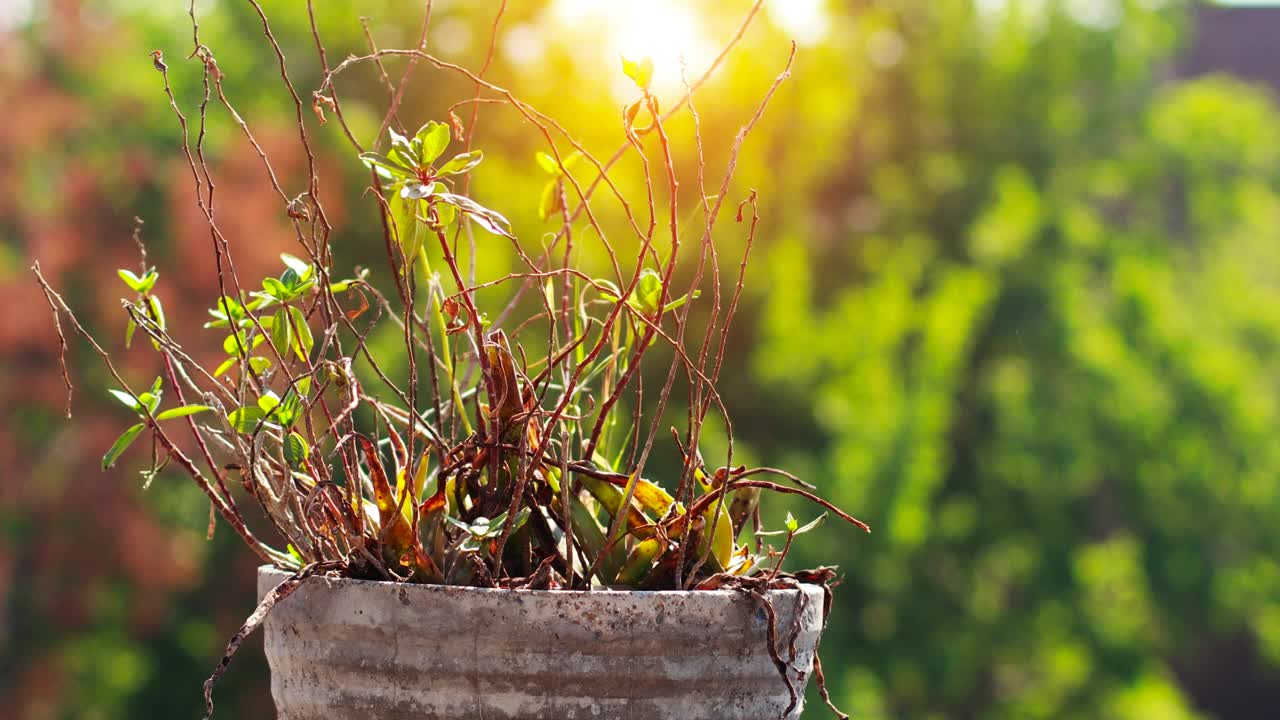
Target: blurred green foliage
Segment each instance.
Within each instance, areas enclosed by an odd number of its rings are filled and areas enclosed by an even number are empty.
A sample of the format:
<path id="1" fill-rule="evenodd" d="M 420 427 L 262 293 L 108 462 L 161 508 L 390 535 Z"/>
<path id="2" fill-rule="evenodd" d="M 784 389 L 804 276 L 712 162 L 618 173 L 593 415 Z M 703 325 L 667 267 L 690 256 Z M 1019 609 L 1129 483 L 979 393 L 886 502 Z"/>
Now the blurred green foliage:
<path id="1" fill-rule="evenodd" d="M 1280 701 L 1280 536 L 1271 521 L 1280 507 L 1279 385 L 1280 343 L 1280 114 L 1265 92 L 1225 78 L 1173 80 L 1173 61 L 1189 29 L 1184 5 L 1140 0 L 1009 2 L 871 0 L 820 9 L 825 30 L 801 47 L 794 72 L 745 148 L 732 199 L 760 190 L 762 223 L 722 390 L 733 413 L 737 454 L 796 471 L 876 529 L 868 538 L 829 523 L 799 543 L 795 563 L 840 565 L 844 578 L 823 650 L 835 699 L 858 718 L 1235 718 Z M 46 319 L 4 332 L 2 459 L 26 481 L 0 499 L 0 718 L 185 717 L 199 711 L 198 684 L 252 600 L 252 558 L 227 531 L 204 543 L 204 508 L 196 489 L 159 480 L 144 496 L 130 472 L 99 476 L 91 471 L 120 418 L 104 400 L 81 399 L 74 434 L 55 418 L 61 402 Z M 117 279 L 102 268 L 130 263 L 129 217 L 141 215 L 157 263 L 208 263 L 208 240 L 193 215 L 176 125 L 146 53 L 164 48 L 187 116 L 202 93 L 182 9 L 117 0 L 42 6 L 0 35 L 0 90 L 13 140 L 0 141 L 0 286 L 31 295 L 20 256 L 44 259 L 102 332 L 119 334 L 124 321 L 109 308 Z M 602 63 L 590 27 L 564 28 L 555 7 L 513 2 L 503 16 L 491 78 L 559 118 L 589 149 L 607 156 L 620 141 L 619 67 Z M 296 171 L 287 147 L 297 122 L 250 4 L 197 2 L 201 37 L 217 57 L 231 101 Z M 788 15 L 771 4 L 718 76 L 697 94 L 710 178 L 725 164 L 732 137 L 785 61 Z M 491 149 L 475 193 L 535 238 L 543 175 L 533 161 L 542 139 L 514 113 L 482 106 L 478 145 Z M 279 208 L 250 204 L 265 180 L 227 116 L 211 112 L 207 149 L 241 244 L 284 242 Z M 368 261 L 359 249 L 380 242 L 374 209 L 358 193 L 365 179 L 335 124 L 306 120 L 321 142 L 331 204 L 339 217 L 338 266 Z M 332 62 L 365 48 L 361 14 L 382 47 L 414 46 L 421 10 L 415 3 L 328 1 L 316 18 Z M 431 48 L 471 68 L 483 63 L 496 6 L 435 2 Z M 318 87 L 320 75 L 305 11 L 295 3 L 264 2 L 299 89 Z M 400 116 L 413 127 L 474 91 L 459 77 L 418 69 Z M 229 717 L 264 717 L 266 676 L 261 661 L 244 652 L 219 692 Z M 376 131 L 386 92 L 367 67 L 340 82 L 346 115 L 362 138 Z M 699 3 L 703 32 L 720 43 L 746 12 L 745 3 Z M 207 306 L 209 286 L 192 278 L 166 307 Z M 695 168 L 688 115 L 673 123 L 679 165 Z M 724 224 L 721 265 L 732 274 L 743 242 Z M 80 388 L 103 388 L 100 371 L 79 351 Z M 638 191 L 638 162 L 627 160 L 619 184 Z M 811 519 L 811 508 L 774 502 L 772 512 Z M 505 271 L 503 257 L 481 257 L 481 275 Z M 698 189 L 684 186 L 682 207 L 693 209 Z M 17 374 L 45 377 L 27 393 Z M 722 431 L 703 450 L 715 458 Z M 814 697 L 806 717 L 825 713 Z"/>

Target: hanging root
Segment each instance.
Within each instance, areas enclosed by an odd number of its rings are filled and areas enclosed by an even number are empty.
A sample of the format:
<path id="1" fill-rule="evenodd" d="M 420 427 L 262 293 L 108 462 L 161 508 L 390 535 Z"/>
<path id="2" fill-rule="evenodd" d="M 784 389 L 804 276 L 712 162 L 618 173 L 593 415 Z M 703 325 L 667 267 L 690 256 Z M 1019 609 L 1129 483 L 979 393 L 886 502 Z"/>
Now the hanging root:
<path id="1" fill-rule="evenodd" d="M 203 689 L 206 711 L 205 720 L 210 720 L 214 710 L 212 694 L 215 685 L 226 671 L 232 659 L 245 639 L 259 627 L 276 604 L 290 595 L 308 578 L 317 573 L 340 568 L 343 564 L 331 561 L 310 564 L 287 578 L 266 594 L 255 610 L 230 640 L 222 658 L 212 674 L 204 683 Z"/>
<path id="2" fill-rule="evenodd" d="M 767 636 L 767 644 L 770 657 L 786 685 L 790 696 L 789 704 L 780 717 L 785 719 L 796 707 L 798 700 L 798 695 L 793 681 L 788 670 L 788 665 L 781 657 L 777 649 L 777 616 L 772 603 L 762 590 L 753 587 L 747 592 L 762 605 L 768 615 Z"/>
<path id="3" fill-rule="evenodd" d="M 841 720 L 849 720 L 849 715 L 841 711 L 831 700 L 825 679 L 820 658 L 816 650 L 813 663 L 815 680 L 820 697 L 832 712 Z"/>

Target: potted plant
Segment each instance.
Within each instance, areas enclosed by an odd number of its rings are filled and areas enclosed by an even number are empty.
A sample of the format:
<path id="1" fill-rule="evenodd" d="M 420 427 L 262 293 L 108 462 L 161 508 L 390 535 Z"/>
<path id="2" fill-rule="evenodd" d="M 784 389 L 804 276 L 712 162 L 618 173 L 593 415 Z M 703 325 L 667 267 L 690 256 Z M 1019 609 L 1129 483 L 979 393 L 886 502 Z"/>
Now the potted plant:
<path id="1" fill-rule="evenodd" d="M 260 557 L 260 604 L 231 642 L 204 692 L 210 715 L 213 687 L 244 638 L 263 622 L 274 697 L 280 718 L 738 718 L 799 717 L 806 680 L 814 674 L 825 699 L 817 644 L 830 607 L 831 568 L 786 573 L 780 568 L 794 540 L 831 513 L 865 530 L 867 526 L 814 494 L 814 487 L 781 470 L 734 465 L 730 429 L 723 462 L 705 463 L 698 447 L 709 412 L 726 413 L 716 388 L 748 258 L 741 256 L 736 282 L 722 284 L 714 238 L 741 145 L 791 66 L 790 59 L 730 148 L 730 161 L 716 190 L 707 191 L 699 162 L 697 223 L 690 232 L 677 223 L 678 180 L 665 123 L 676 112 L 693 112 L 695 83 L 665 112 L 651 91 L 652 61 L 622 62 L 637 91 L 622 115 L 618 153 L 600 161 L 550 117 L 471 71 L 415 49 L 374 51 L 329 67 L 311 97 L 318 124 L 337 119 L 369 173 L 370 221 L 381 225 L 383 276 L 336 277 L 315 163 L 310 163 L 304 192 L 291 198 L 271 171 L 271 188 L 296 232 L 299 249 L 283 256 L 280 271 L 251 282 L 236 271 L 235 244 L 219 227 L 208 166 L 170 89 L 169 68 L 159 51 L 151 58 L 184 131 L 182 140 L 217 260 L 219 289 L 204 328 L 218 336 L 226 359 L 212 367 L 192 359 L 166 321 L 155 268 L 121 269 L 126 347 L 144 336 L 158 356 L 160 374 L 145 387 L 130 383 L 36 268 L 53 311 L 91 342 L 119 384 L 110 391 L 135 417 L 101 462 L 108 469 L 143 435 L 153 442 L 147 478 L 176 465 L 208 496 L 212 512 Z M 537 209 L 549 232 L 532 244 L 500 212 L 476 201 L 471 182 L 483 183 L 482 154 L 458 114 L 402 133 L 394 123 L 403 89 L 390 83 L 384 151 L 362 147 L 344 121 L 336 78 L 349 68 L 395 56 L 464 75 L 485 98 L 499 100 L 537 128 L 547 144 L 530 165 L 546 176 Z M 803 495 L 825 511 L 805 526 L 788 515 L 783 529 L 760 528 L 759 501 L 766 492 Z M 196 32 L 195 52 L 204 82 L 256 149 L 258 141 L 222 90 L 223 72 Z M 644 160 L 646 213 L 612 181 L 609 170 L 627 152 Z M 615 201 L 634 250 L 621 252 L 592 206 L 597 193 Z M 651 451 L 660 440 L 676 449 L 679 471 L 660 484 L 645 477 Z M 477 277 L 475 257 L 499 251 L 518 257 L 520 270 L 491 278 Z M 748 254 L 759 219 L 754 190 L 735 210 Z M 662 439 L 663 413 L 679 389 L 687 422 Z M 659 388 L 643 388 L 641 370 L 652 355 L 667 364 Z M 401 348 L 394 358 L 369 346 L 373 332 L 391 333 Z M 600 276 L 580 261 L 586 247 L 609 270 Z M 299 115 L 299 139 L 311 158 L 314 138 Z M 709 306 L 695 323 L 693 305 Z"/>

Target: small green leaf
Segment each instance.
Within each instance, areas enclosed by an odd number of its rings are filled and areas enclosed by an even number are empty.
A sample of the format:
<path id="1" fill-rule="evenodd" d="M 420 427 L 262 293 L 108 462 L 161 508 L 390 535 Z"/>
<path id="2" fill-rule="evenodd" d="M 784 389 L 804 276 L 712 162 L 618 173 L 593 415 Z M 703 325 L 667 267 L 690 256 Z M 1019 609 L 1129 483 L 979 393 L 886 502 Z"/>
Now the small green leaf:
<path id="1" fill-rule="evenodd" d="M 563 157 L 559 163 L 552 154 L 540 151 L 536 153 L 535 158 L 540 168 L 545 172 L 552 176 L 559 177 L 567 173 L 567 170 L 572 167 L 581 156 L 581 152 L 575 151 Z"/>
<path id="2" fill-rule="evenodd" d="M 151 291 L 154 287 L 158 279 L 158 272 L 153 269 L 148 270 L 142 277 L 140 277 L 125 269 L 118 269 L 118 274 L 129 288 L 141 294 L 145 294 Z"/>
<path id="3" fill-rule="evenodd" d="M 447 227 L 453 223 L 456 219 L 456 208 L 452 205 L 445 203 L 433 203 L 431 207 L 434 211 L 435 221 L 435 227 L 442 228 Z"/>
<path id="4" fill-rule="evenodd" d="M 154 413 L 160 402 L 161 398 L 158 394 L 154 394 L 150 392 L 143 392 L 138 397 L 139 400 L 148 413 Z"/>
<path id="5" fill-rule="evenodd" d="M 152 295 L 148 295 L 146 299 L 149 305 L 150 315 L 161 333 L 167 330 L 167 326 L 166 319 L 160 299 L 156 296 Z M 158 347 L 158 343 L 152 342 Z"/>
<path id="6" fill-rule="evenodd" d="M 637 62 L 629 59 L 624 56 L 621 58 L 624 74 L 633 80 L 640 89 L 647 92 L 650 86 L 654 70 L 654 65 L 653 61 L 650 57 L 646 57 Z"/>
<path id="7" fill-rule="evenodd" d="M 291 331 L 295 334 L 294 348 L 302 361 L 306 361 L 314 343 L 312 332 L 301 309 L 290 305 L 289 310 L 292 321 Z"/>
<path id="8" fill-rule="evenodd" d="M 536 162 L 543 171 L 551 175 L 559 176 L 560 172 L 559 164 L 551 154 L 542 151 L 538 151 L 535 156 Z"/>
<path id="9" fill-rule="evenodd" d="M 653 315 L 658 312 L 662 293 L 662 277 L 658 272 L 650 268 L 644 268 L 631 297 L 631 304 L 634 308 L 647 315 Z"/>
<path id="10" fill-rule="evenodd" d="M 215 369 L 212 374 L 215 378 L 223 376 L 233 367 L 238 363 L 239 357 L 233 356 L 228 358 Z"/>
<path id="11" fill-rule="evenodd" d="M 291 389 L 288 390 L 273 414 L 270 415 L 271 419 L 286 427 L 291 427 L 300 416 L 302 409 L 301 399 L 297 393 Z"/>
<path id="12" fill-rule="evenodd" d="M 249 351 L 259 346 L 265 341 L 265 337 L 260 334 L 254 334 L 252 341 L 248 340 L 244 332 L 239 331 L 226 337 L 223 342 L 223 349 L 228 355 L 239 356 L 241 349 Z M 239 342 L 236 341 L 239 336 Z"/>
<path id="13" fill-rule="evenodd" d="M 400 177 L 409 177 L 415 175 L 413 170 L 386 156 L 375 152 L 360 153 L 360 160 L 367 166 L 378 171 L 381 176 L 388 180 Z"/>
<path id="14" fill-rule="evenodd" d="M 432 121 L 422 127 L 415 136 L 415 140 L 421 143 L 421 154 L 418 160 L 423 165 L 429 165 L 442 154 L 449 143 L 450 133 L 448 125 Z"/>
<path id="15" fill-rule="evenodd" d="M 149 293 L 154 287 L 158 279 L 158 273 L 155 269 L 151 269 L 142 277 L 139 291 L 144 294 Z"/>
<path id="16" fill-rule="evenodd" d="M 253 372 L 258 374 L 262 373 L 271 366 L 272 362 L 269 358 L 259 356 L 249 357 L 248 362 Z"/>
<path id="17" fill-rule="evenodd" d="M 390 133 L 392 146 L 389 156 L 394 160 L 408 167 L 416 167 L 419 163 L 419 150 L 422 143 L 416 138 L 412 141 L 391 128 Z"/>
<path id="18" fill-rule="evenodd" d="M 117 438 L 113 444 L 103 457 L 101 465 L 102 469 L 105 470 L 113 466 L 119 457 L 136 439 L 145 427 L 145 423 L 138 423 L 129 428 Z"/>
<path id="19" fill-rule="evenodd" d="M 169 409 L 160 413 L 156 416 L 156 420 L 164 420 L 192 415 L 204 412 L 211 411 L 212 407 L 201 405 L 188 405 Z"/>
<path id="20" fill-rule="evenodd" d="M 299 394 L 304 397 L 309 396 L 312 379 L 310 375 L 306 375 L 299 378 L 296 383 L 296 387 Z"/>
<path id="21" fill-rule="evenodd" d="M 422 239 L 421 224 L 418 220 L 417 213 L 422 204 L 420 200 L 407 198 L 400 193 L 395 193 L 388 199 L 388 207 L 391 223 L 395 229 L 397 241 L 406 260 L 406 265 L 411 266 L 422 245 Z"/>
<path id="22" fill-rule="evenodd" d="M 435 196 L 440 200 L 454 206 L 490 233 L 516 239 L 512 233 L 510 224 L 505 217 L 495 211 L 489 209 L 464 196 L 447 193 L 439 193 Z"/>
<path id="23" fill-rule="evenodd" d="M 259 407 L 246 406 L 231 412 L 228 416 L 228 420 L 232 427 L 238 432 L 248 434 L 253 433 L 261 421 L 262 422 L 266 415 Z"/>
<path id="24" fill-rule="evenodd" d="M 274 391 L 268 390 L 258 398 L 257 403 L 258 407 L 264 412 L 264 416 L 269 415 L 280 403 L 280 397 Z"/>
<path id="25" fill-rule="evenodd" d="M 265 292 L 276 299 L 282 302 L 287 301 L 291 297 L 290 289 L 279 279 L 268 277 L 263 280 L 262 285 Z"/>
<path id="26" fill-rule="evenodd" d="M 799 523 L 790 512 L 788 512 L 784 524 L 788 531 L 794 534 L 799 529 Z"/>
<path id="27" fill-rule="evenodd" d="M 456 175 L 466 173 L 482 162 L 484 153 L 480 150 L 473 150 L 469 152 L 458 154 L 442 166 L 437 173 L 439 175 Z"/>
<path id="28" fill-rule="evenodd" d="M 824 512 L 812 521 L 791 531 L 793 535 L 800 535 L 810 531 L 822 525 L 826 520 L 828 513 Z M 788 530 L 792 530 L 789 526 Z"/>
<path id="29" fill-rule="evenodd" d="M 679 308 L 686 304 L 691 299 L 695 299 L 699 298 L 701 294 L 701 290 L 694 290 L 692 294 L 683 295 L 679 298 L 666 304 L 663 309 L 665 313 Z"/>
<path id="30" fill-rule="evenodd" d="M 115 389 L 108 389 L 109 392 L 128 408 L 136 412 L 141 412 L 142 406 L 135 397 L 123 391 Z"/>
<path id="31" fill-rule="evenodd" d="M 126 269 L 118 269 L 117 272 L 119 276 L 129 288 L 137 292 L 141 292 L 143 279 Z"/>
<path id="32" fill-rule="evenodd" d="M 311 277 L 311 263 L 307 263 L 307 261 L 287 253 L 289 252 L 280 252 L 280 260 L 283 260 L 285 265 L 302 279 L 306 279 Z"/>
<path id="33" fill-rule="evenodd" d="M 275 313 L 272 319 L 271 332 L 271 342 L 282 357 L 288 354 L 293 338 L 285 307 L 281 307 Z"/>
<path id="34" fill-rule="evenodd" d="M 125 337 L 125 344 L 126 348 L 131 347 L 131 343 L 138 325 L 130 318 L 127 323 Z"/>
<path id="35" fill-rule="evenodd" d="M 284 448 L 284 452 L 285 458 L 291 468 L 296 469 L 302 468 L 309 455 L 309 446 L 304 438 L 296 432 L 291 432 L 285 437 Z"/>
<path id="36" fill-rule="evenodd" d="M 539 205 L 539 216 L 541 220 L 546 220 L 552 217 L 562 209 L 562 196 L 560 190 L 560 181 L 557 179 L 552 179 L 544 185 L 541 195 Z"/>

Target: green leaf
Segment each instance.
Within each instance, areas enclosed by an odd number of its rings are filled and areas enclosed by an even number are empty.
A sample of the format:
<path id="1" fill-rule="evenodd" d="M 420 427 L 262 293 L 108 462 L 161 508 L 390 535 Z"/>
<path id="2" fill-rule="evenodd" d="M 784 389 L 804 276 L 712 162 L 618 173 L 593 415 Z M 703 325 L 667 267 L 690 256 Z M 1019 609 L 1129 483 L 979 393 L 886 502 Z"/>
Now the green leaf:
<path id="1" fill-rule="evenodd" d="M 145 294 L 150 292 L 154 287 L 158 279 L 158 272 L 154 269 L 150 269 L 142 278 L 140 283 L 139 292 Z"/>
<path id="2" fill-rule="evenodd" d="M 139 400 L 148 413 L 154 413 L 160 402 L 161 398 L 159 395 L 148 392 L 143 392 L 138 397 Z"/>
<path id="3" fill-rule="evenodd" d="M 416 174 L 413 170 L 386 156 L 375 152 L 365 152 L 360 154 L 359 158 L 367 167 L 377 170 L 384 179 L 391 179 L 414 176 Z"/>
<path id="4" fill-rule="evenodd" d="M 285 458 L 291 468 L 296 469 L 302 468 L 309 455 L 309 446 L 304 438 L 296 432 L 291 432 L 285 437 L 284 448 L 284 452 Z"/>
<path id="5" fill-rule="evenodd" d="M 136 412 L 141 412 L 142 406 L 135 397 L 126 392 L 115 389 L 108 389 L 109 392 L 128 408 Z"/>
<path id="6" fill-rule="evenodd" d="M 575 151 L 563 157 L 559 163 L 554 156 L 549 153 L 540 151 L 536 153 L 535 158 L 540 168 L 545 172 L 553 176 L 559 177 L 567 173 L 567 170 L 572 167 L 581 156 L 581 152 Z"/>
<path id="7" fill-rule="evenodd" d="M 289 312 L 292 319 L 291 331 L 295 334 L 294 348 L 302 361 L 306 361 L 313 347 L 314 341 L 311 330 L 301 309 L 290 305 Z"/>
<path id="8" fill-rule="evenodd" d="M 539 150 L 535 155 L 536 162 L 543 171 L 549 174 L 557 176 L 560 174 L 560 169 L 559 164 L 551 154 Z"/>
<path id="9" fill-rule="evenodd" d="M 271 366 L 272 362 L 268 357 L 255 356 L 248 359 L 250 367 L 254 373 L 260 374 Z"/>
<path id="10" fill-rule="evenodd" d="M 274 419 L 282 425 L 286 427 L 291 427 L 301 415 L 302 408 L 301 397 L 291 389 L 284 396 L 274 414 Z"/>
<path id="11" fill-rule="evenodd" d="M 136 439 L 145 427 L 145 423 L 139 423 L 132 426 L 119 436 L 103 457 L 101 465 L 102 469 L 105 470 L 113 466 L 119 457 Z"/>
<path id="12" fill-rule="evenodd" d="M 480 150 L 473 150 L 469 152 L 458 154 L 442 166 L 437 172 L 438 175 L 456 175 L 466 173 L 482 162 L 484 153 Z"/>
<path id="13" fill-rule="evenodd" d="M 653 61 L 650 57 L 646 57 L 637 62 L 629 59 L 624 56 L 621 58 L 624 73 L 635 82 L 640 89 L 647 92 L 650 86 L 654 70 L 654 65 Z"/>
<path id="14" fill-rule="evenodd" d="M 701 294 L 701 290 L 694 290 L 692 295 L 686 294 L 677 299 L 666 304 L 663 309 L 664 312 L 668 312 L 681 307 L 687 303 L 691 299 L 695 299 L 699 298 Z"/>
<path id="15" fill-rule="evenodd" d="M 449 227 L 456 219 L 457 212 L 455 206 L 445 203 L 433 203 L 431 207 L 434 211 L 435 221 L 435 227 L 440 228 Z"/>
<path id="16" fill-rule="evenodd" d="M 228 421 L 235 430 L 241 433 L 251 434 L 264 419 L 266 415 L 261 408 L 249 406 L 245 406 L 231 412 L 228 416 Z"/>
<path id="17" fill-rule="evenodd" d="M 416 138 L 411 140 L 391 129 L 390 134 L 392 146 L 389 156 L 394 160 L 408 167 L 416 167 L 420 164 L 419 151 L 422 143 Z"/>
<path id="18" fill-rule="evenodd" d="M 658 311 L 662 293 L 662 277 L 658 272 L 650 268 L 645 268 L 642 272 L 632 296 L 632 306 L 647 315 L 655 315 Z"/>
<path id="19" fill-rule="evenodd" d="M 134 335 L 138 325 L 130 318 L 127 323 L 125 337 L 125 343 L 126 349 L 130 347 Z"/>
<path id="20" fill-rule="evenodd" d="M 309 396 L 312 379 L 310 375 L 306 375 L 299 378 L 296 383 L 296 387 L 299 394 L 304 397 Z"/>
<path id="21" fill-rule="evenodd" d="M 439 193 L 435 196 L 440 200 L 454 206 L 490 233 L 516 239 L 512 233 L 510 224 L 505 217 L 495 211 L 489 209 L 464 196 L 448 193 Z"/>
<path id="22" fill-rule="evenodd" d="M 419 162 L 423 165 L 429 165 L 442 154 L 449 143 L 450 133 L 448 125 L 432 121 L 422 127 L 414 138 L 421 143 Z"/>
<path id="23" fill-rule="evenodd" d="M 142 277 L 140 277 L 125 269 L 118 269 L 117 273 L 129 288 L 141 294 L 145 294 L 151 291 L 154 287 L 158 279 L 158 272 L 153 269 L 148 270 Z"/>
<path id="24" fill-rule="evenodd" d="M 248 324 L 244 307 L 235 299 L 226 296 L 219 298 L 217 307 L 206 311 L 216 320 L 205 323 L 204 328 L 230 327 L 233 321 L 237 327 Z"/>
<path id="25" fill-rule="evenodd" d="M 264 291 L 276 299 L 282 302 L 287 301 L 291 296 L 290 289 L 280 280 L 271 277 L 263 278 L 262 284 Z"/>
<path id="26" fill-rule="evenodd" d="M 117 272 L 119 276 L 129 288 L 137 292 L 141 292 L 143 279 L 126 269 L 118 269 Z"/>
<path id="27" fill-rule="evenodd" d="M 156 416 L 156 420 L 164 420 L 187 416 L 209 411 L 214 408 L 202 405 L 186 405 L 161 412 Z"/>
<path id="28" fill-rule="evenodd" d="M 239 362 L 239 357 L 233 356 L 228 358 L 216 368 L 212 374 L 215 378 L 225 375 L 234 366 Z"/>
<path id="29" fill-rule="evenodd" d="M 287 267 L 293 271 L 302 282 L 309 279 L 315 269 L 311 264 L 295 256 L 288 253 L 281 253 L 280 257 Z"/>
<path id="30" fill-rule="evenodd" d="M 560 183 L 559 179 L 551 179 L 543 188 L 540 199 L 538 212 L 541 220 L 546 220 L 552 217 L 562 209 L 562 196 L 560 190 Z"/>
<path id="31" fill-rule="evenodd" d="M 226 337 L 223 342 L 223 349 L 229 355 L 238 356 L 241 348 L 247 352 L 259 346 L 265 341 L 265 337 L 261 334 L 254 334 L 252 341 L 248 340 L 244 332 L 239 331 Z M 237 337 L 241 338 L 238 344 Z"/>
<path id="32" fill-rule="evenodd" d="M 789 532 L 794 533 L 798 530 L 799 526 L 798 522 L 790 512 L 788 512 L 784 524 L 786 528 Z"/>
<path id="33" fill-rule="evenodd" d="M 422 245 L 421 224 L 416 216 L 422 202 L 417 199 L 408 199 L 398 192 L 389 197 L 388 204 L 390 220 L 395 229 L 397 240 L 406 261 L 406 266 L 411 267 Z"/>
<path id="34" fill-rule="evenodd" d="M 280 397 L 274 391 L 268 390 L 258 398 L 257 403 L 258 407 L 264 412 L 264 417 L 272 413 L 280 403 Z"/>
<path id="35" fill-rule="evenodd" d="M 275 313 L 272 319 L 271 332 L 271 341 L 278 353 L 283 357 L 288 354 L 293 338 L 285 307 L 281 307 Z"/>
<path id="36" fill-rule="evenodd" d="M 816 518 L 803 526 L 793 529 L 788 524 L 788 528 L 792 533 L 794 535 L 800 535 L 810 531 L 822 525 L 825 521 L 827 519 L 828 513 L 824 512 Z"/>
<path id="37" fill-rule="evenodd" d="M 161 333 L 167 330 L 167 325 L 165 316 L 161 302 L 157 296 L 152 295 L 148 295 L 146 299 L 149 305 L 150 315 Z M 154 341 L 152 342 L 158 348 L 159 344 Z"/>

